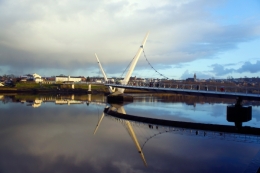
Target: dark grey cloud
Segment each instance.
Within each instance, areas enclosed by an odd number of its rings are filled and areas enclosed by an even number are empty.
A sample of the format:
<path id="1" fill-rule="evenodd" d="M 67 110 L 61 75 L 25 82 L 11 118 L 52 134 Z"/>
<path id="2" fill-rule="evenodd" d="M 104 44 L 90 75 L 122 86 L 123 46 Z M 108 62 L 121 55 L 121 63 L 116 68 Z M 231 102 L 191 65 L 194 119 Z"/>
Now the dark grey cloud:
<path id="1" fill-rule="evenodd" d="M 229 64 L 225 64 L 225 66 L 233 66 L 239 64 L 237 63 L 227 63 Z"/>
<path id="2" fill-rule="evenodd" d="M 222 76 L 233 73 L 243 73 L 245 72 L 256 73 L 260 72 L 260 61 L 256 61 L 256 63 L 252 63 L 248 61 L 245 61 L 241 67 L 237 69 L 233 68 L 226 68 L 226 66 L 230 66 L 232 64 L 214 64 L 210 66 L 213 68 L 210 72 L 214 73 L 217 76 Z"/>
<path id="3" fill-rule="evenodd" d="M 233 72 L 235 70 L 233 69 L 227 69 L 222 65 L 218 64 L 214 64 L 210 67 L 214 68 L 212 70 L 212 72 L 216 74 L 216 76 L 222 76 Z"/>
<path id="4" fill-rule="evenodd" d="M 94 66 L 94 61 L 93 63 L 89 63 L 85 61 L 78 57 L 83 56 L 76 53 L 58 53 L 60 54 L 46 52 L 38 53 L 34 53 L 22 50 L 14 50 L 8 47 L 3 46 L 1 47 L 0 48 L 0 55 L 1 63 L 6 65 L 7 66 L 12 67 L 9 72 L 16 74 L 33 73 L 39 71 L 43 71 L 47 69 L 50 71 L 55 70 L 55 71 L 59 71 L 63 72 L 65 68 L 67 73 L 72 73 L 70 72 L 75 71 L 78 69 L 84 69 L 86 72 Z M 93 58 L 94 60 L 94 55 Z"/>
<path id="5" fill-rule="evenodd" d="M 255 73 L 260 72 L 260 61 L 258 61 L 254 64 L 250 62 L 245 62 L 239 69 L 235 70 L 240 73 L 246 72 Z"/>
<path id="6" fill-rule="evenodd" d="M 181 75 L 181 79 L 193 78 L 194 77 L 194 73 L 196 73 L 197 80 L 198 79 L 208 79 L 212 77 L 212 75 L 211 75 L 206 72 L 191 72 L 188 70 L 187 70 Z"/>
<path id="7" fill-rule="evenodd" d="M 255 27 L 259 24 L 253 25 L 244 25 L 240 24 L 238 25 L 216 26 L 217 27 L 211 30 L 204 30 L 204 33 L 202 37 L 194 42 L 189 43 L 184 46 L 183 46 L 182 50 L 190 54 L 196 54 L 201 56 L 203 57 L 196 57 L 199 58 L 208 58 L 230 49 L 236 49 L 238 43 L 250 41 L 256 38 L 255 31 L 254 33 Z"/>

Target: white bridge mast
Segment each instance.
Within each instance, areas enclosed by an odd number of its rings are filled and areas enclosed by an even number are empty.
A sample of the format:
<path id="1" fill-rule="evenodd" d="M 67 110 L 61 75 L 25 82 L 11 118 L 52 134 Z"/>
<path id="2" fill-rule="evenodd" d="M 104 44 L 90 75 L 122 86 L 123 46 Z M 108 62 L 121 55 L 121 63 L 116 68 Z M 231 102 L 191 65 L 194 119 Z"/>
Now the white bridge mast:
<path id="1" fill-rule="evenodd" d="M 103 75 L 105 81 L 107 82 L 108 80 L 106 75 L 99 60 L 97 54 L 95 53 L 96 58 L 101 71 Z"/>
<path id="2" fill-rule="evenodd" d="M 125 77 L 121 82 L 121 84 L 126 85 L 127 85 L 135 67 L 142 51 L 142 50 L 144 47 L 149 34 L 149 32 L 148 32 L 145 37 L 134 58 L 131 64 Z M 110 85 L 109 88 L 110 93 L 113 93 L 113 95 L 123 94 L 125 89 L 123 88 L 118 88 L 117 92 L 115 92 L 115 88 L 112 88 Z M 101 71 L 103 75 L 105 81 L 107 82 L 108 80 L 106 75 L 98 58 L 96 54 L 95 54 L 97 61 L 99 65 Z"/>
<path id="3" fill-rule="evenodd" d="M 99 60 L 97 54 L 95 53 L 96 58 L 99 66 L 104 78 L 105 82 L 108 82 L 107 76 L 106 75 Z M 115 88 L 112 88 L 110 85 L 109 88 L 109 92 L 111 93 L 115 92 Z"/>
<path id="4" fill-rule="evenodd" d="M 144 48 L 145 44 L 149 34 L 149 32 L 148 32 L 145 37 L 142 43 L 137 52 L 137 53 L 134 58 L 131 64 L 125 77 L 121 82 L 121 84 L 126 85 L 127 85 L 127 82 L 128 84 L 130 78 L 137 63 L 137 61 L 138 61 L 143 48 Z M 117 90 L 121 93 L 124 93 L 125 88 L 124 90 L 124 88 L 120 88 Z"/>

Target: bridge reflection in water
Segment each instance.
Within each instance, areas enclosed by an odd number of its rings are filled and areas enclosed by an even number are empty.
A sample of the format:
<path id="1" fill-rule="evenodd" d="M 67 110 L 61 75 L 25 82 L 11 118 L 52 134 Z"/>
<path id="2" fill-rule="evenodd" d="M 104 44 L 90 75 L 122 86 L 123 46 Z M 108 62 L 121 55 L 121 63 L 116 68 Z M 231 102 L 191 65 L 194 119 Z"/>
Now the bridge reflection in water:
<path id="1" fill-rule="evenodd" d="M 145 143 L 149 141 L 152 138 L 164 133 L 171 133 L 183 135 L 194 136 L 212 139 L 216 139 L 223 140 L 240 142 L 251 143 L 256 143 L 260 144 L 260 136 L 256 135 L 243 134 L 235 133 L 218 132 L 216 131 L 202 130 L 185 128 L 185 127 L 182 128 L 167 126 L 152 124 L 144 123 L 146 122 L 131 121 L 115 117 L 111 115 L 107 114 L 106 114 L 108 118 L 114 121 L 124 124 L 128 122 L 133 126 L 140 128 L 150 129 L 150 130 L 154 132 L 154 134 L 148 137 L 147 138 Z M 145 144 L 142 144 L 142 148 L 143 148 Z"/>
<path id="2" fill-rule="evenodd" d="M 143 162 L 145 166 L 147 166 L 147 162 L 146 162 L 144 154 L 142 150 L 142 147 L 140 145 L 135 132 L 130 121 L 125 120 L 124 122 L 124 126 L 125 126 L 127 131 L 134 143 L 136 147 L 138 152 L 140 155 Z M 118 109 L 116 110 L 122 114 L 126 114 L 126 113 L 123 106 L 119 105 L 115 105 L 117 104 L 113 105 L 113 108 Z M 103 112 L 101 118 L 100 118 L 96 127 L 94 131 L 94 135 L 95 135 L 105 115 L 105 112 Z M 104 108 L 106 109 L 110 108 L 108 107 Z"/>
<path id="3" fill-rule="evenodd" d="M 94 131 L 94 135 L 95 135 L 104 117 L 109 119 L 121 123 L 125 127 L 127 131 L 134 143 L 146 167 L 147 165 L 143 151 L 146 144 L 152 139 L 162 134 L 169 133 L 198 137 L 202 138 L 222 140 L 229 141 L 241 142 L 246 143 L 255 143 L 260 144 L 260 128 L 242 127 L 242 129 L 238 129 L 234 126 L 221 125 L 205 124 L 200 123 L 180 122 L 168 120 L 162 120 L 150 118 L 140 117 L 135 116 L 131 115 L 127 115 L 122 105 L 115 104 L 111 104 L 110 108 L 107 106 L 101 116 Z M 144 134 L 136 134 L 139 133 L 146 133 Z"/>

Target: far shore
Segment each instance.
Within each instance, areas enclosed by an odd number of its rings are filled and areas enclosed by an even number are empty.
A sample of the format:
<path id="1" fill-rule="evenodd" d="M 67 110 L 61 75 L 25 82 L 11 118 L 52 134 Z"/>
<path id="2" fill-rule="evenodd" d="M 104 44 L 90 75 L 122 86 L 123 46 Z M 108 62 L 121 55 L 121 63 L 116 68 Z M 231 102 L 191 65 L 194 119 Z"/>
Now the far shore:
<path id="1" fill-rule="evenodd" d="M 73 87 L 72 89 L 72 84 L 60 83 L 45 84 L 41 83 L 29 82 L 18 82 L 16 83 L 12 85 L 14 86 L 1 86 L 0 89 L 0 94 L 7 93 L 61 93 L 71 93 L 71 94 L 75 93 L 80 94 L 97 93 L 101 93 L 108 94 L 109 92 L 108 87 L 102 84 L 84 83 L 78 83 L 73 84 L 74 89 Z M 194 89 L 201 88 L 198 90 L 203 90 L 205 89 L 210 90 L 214 90 L 216 91 L 221 89 L 224 88 L 224 90 L 228 90 L 231 92 L 245 92 L 259 93 L 260 89 L 259 86 L 250 86 L 252 87 L 244 86 L 235 86 L 234 84 L 226 83 L 228 84 L 210 83 L 200 83 L 190 82 L 188 83 L 167 83 L 164 85 L 172 85 L 172 87 L 175 87 L 185 89 Z M 126 88 L 125 93 L 150 93 L 147 91 L 127 89 Z M 91 87 L 88 86 L 91 85 Z"/>
<path id="2" fill-rule="evenodd" d="M 13 87 L 9 86 L 4 86 L 0 87 L 0 92 L 1 94 L 10 93 L 26 93 L 31 94 L 42 93 L 51 94 L 55 93 L 62 94 L 78 94 L 101 93 L 108 94 L 109 92 L 108 87 L 103 85 L 104 84 L 91 84 L 91 90 L 89 90 L 89 84 L 75 84 L 74 87 L 76 88 L 72 89 L 70 85 L 58 84 L 39 84 L 32 82 L 28 83 L 18 83 L 14 86 Z M 135 90 L 131 90 L 127 89 L 126 91 L 125 89 L 125 93 L 148 93 L 145 91 Z"/>

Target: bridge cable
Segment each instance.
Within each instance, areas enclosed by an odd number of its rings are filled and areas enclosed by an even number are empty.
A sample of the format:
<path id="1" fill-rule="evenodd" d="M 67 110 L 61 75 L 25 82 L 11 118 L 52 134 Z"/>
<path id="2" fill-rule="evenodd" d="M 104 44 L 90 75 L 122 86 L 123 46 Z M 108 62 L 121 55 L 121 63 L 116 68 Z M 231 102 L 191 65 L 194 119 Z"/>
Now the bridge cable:
<path id="1" fill-rule="evenodd" d="M 146 140 L 141 147 L 141 149 L 143 149 L 147 142 L 153 138 L 159 135 L 170 132 L 175 131 L 173 130 L 162 130 L 164 131 L 160 131 L 154 134 L 149 136 Z"/>
<path id="2" fill-rule="evenodd" d="M 157 71 L 151 64 L 148 60 L 144 51 L 144 47 L 143 49 L 143 53 L 146 60 L 151 68 L 155 70 L 155 72 L 159 74 L 159 75 L 165 77 L 163 78 L 169 79 L 169 78 Z"/>
<path id="3" fill-rule="evenodd" d="M 169 78 L 157 71 L 151 64 L 148 60 L 144 51 L 144 48 L 142 48 L 143 50 L 143 54 L 147 62 L 152 69 L 161 76 L 167 79 L 169 79 Z M 132 60 L 130 61 L 128 65 L 125 69 L 121 75 L 120 79 L 121 78 L 122 78 L 124 74 L 129 67 L 133 60 L 134 60 L 135 56 L 134 56 Z"/>
<path id="4" fill-rule="evenodd" d="M 123 72 L 120 78 L 121 79 L 126 71 L 127 70 L 134 59 L 135 57 L 130 61 L 130 62 Z"/>

